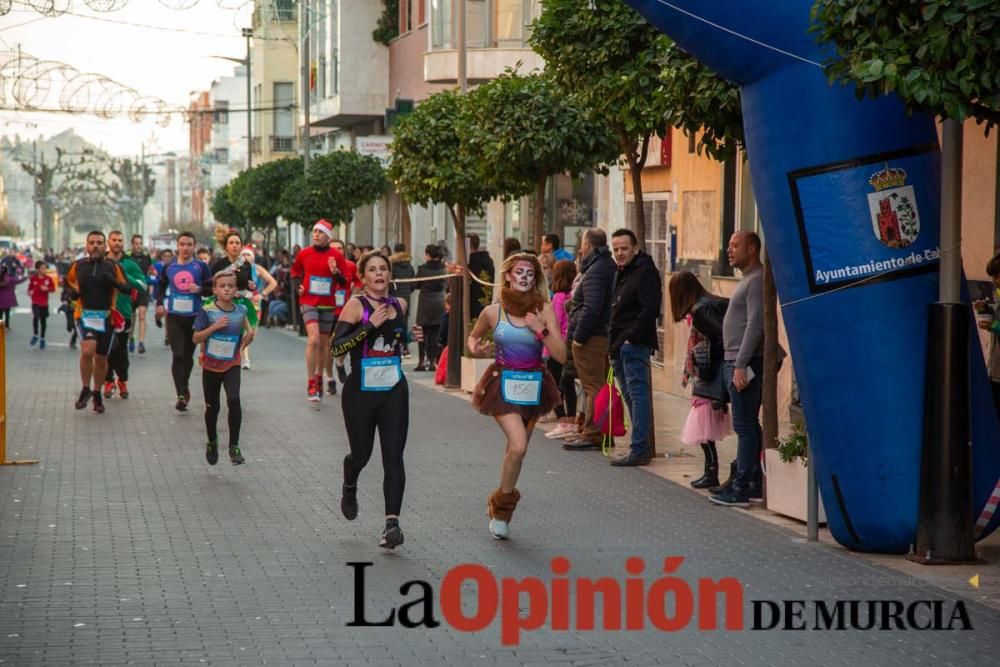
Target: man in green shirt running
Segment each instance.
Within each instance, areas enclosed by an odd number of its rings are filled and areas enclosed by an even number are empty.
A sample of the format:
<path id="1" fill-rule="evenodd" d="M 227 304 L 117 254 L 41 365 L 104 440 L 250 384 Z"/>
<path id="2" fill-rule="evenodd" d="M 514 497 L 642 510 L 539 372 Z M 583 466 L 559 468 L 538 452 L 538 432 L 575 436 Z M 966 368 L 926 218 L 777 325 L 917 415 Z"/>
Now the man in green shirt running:
<path id="1" fill-rule="evenodd" d="M 116 339 L 111 352 L 108 357 L 108 368 L 103 390 L 104 398 L 111 398 L 117 390 L 122 399 L 127 399 L 129 395 L 127 383 L 128 379 L 129 357 L 128 342 L 133 320 L 133 302 L 139 293 L 145 292 L 147 285 L 145 273 L 138 263 L 131 257 L 124 254 L 124 237 L 121 231 L 115 230 L 108 235 L 108 249 L 107 258 L 119 264 L 129 285 L 133 287 L 132 294 L 119 293 L 116 298 L 116 308 L 125 319 L 125 328 Z M 115 381 L 117 375 L 117 386 Z"/>

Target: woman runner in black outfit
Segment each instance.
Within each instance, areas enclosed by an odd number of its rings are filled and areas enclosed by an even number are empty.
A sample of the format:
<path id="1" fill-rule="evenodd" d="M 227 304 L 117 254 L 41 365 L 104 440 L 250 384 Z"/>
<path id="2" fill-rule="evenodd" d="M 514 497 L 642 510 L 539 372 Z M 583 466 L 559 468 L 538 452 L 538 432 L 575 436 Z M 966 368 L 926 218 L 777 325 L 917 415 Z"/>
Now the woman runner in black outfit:
<path id="1" fill-rule="evenodd" d="M 405 349 L 406 331 L 406 302 L 388 295 L 391 273 L 389 258 L 374 251 L 362 257 L 359 264 L 363 285 L 363 293 L 350 299 L 343 309 L 334 331 L 330 354 L 336 357 L 349 352 L 351 356 L 351 373 L 344 386 L 341 402 L 351 451 L 343 461 L 344 476 L 341 509 L 348 521 L 356 518 L 358 512 L 357 493 L 358 477 L 373 453 L 375 434 L 378 430 L 384 474 L 383 486 L 386 522 L 380 546 L 391 549 L 404 543 L 398 521 L 405 484 L 403 453 L 408 432 L 409 402 L 408 386 L 401 367 L 401 355 Z"/>

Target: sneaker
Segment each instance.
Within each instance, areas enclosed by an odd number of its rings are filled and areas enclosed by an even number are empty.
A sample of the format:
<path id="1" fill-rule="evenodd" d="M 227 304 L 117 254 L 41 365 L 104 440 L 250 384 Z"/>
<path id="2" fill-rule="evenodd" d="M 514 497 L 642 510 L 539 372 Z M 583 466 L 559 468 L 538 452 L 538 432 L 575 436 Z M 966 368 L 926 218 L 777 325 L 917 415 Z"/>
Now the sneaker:
<path id="1" fill-rule="evenodd" d="M 313 403 L 317 403 L 321 401 L 319 390 L 314 379 L 308 382 L 307 393 L 307 400 Z"/>
<path id="2" fill-rule="evenodd" d="M 337 395 L 337 386 L 336 381 L 331 379 L 327 384 L 327 393 L 330 395 Z"/>
<path id="3" fill-rule="evenodd" d="M 175 409 L 180 412 L 187 412 L 188 401 L 186 397 L 182 394 L 177 397 L 177 401 L 175 405 Z"/>
<path id="4" fill-rule="evenodd" d="M 509 523 L 495 518 L 490 518 L 489 525 L 489 530 L 493 537 L 498 540 L 508 539 L 510 534 L 509 527 Z"/>
<path id="5" fill-rule="evenodd" d="M 412 370 L 415 372 L 425 372 L 427 369 L 424 364 L 419 364 Z"/>
<path id="6" fill-rule="evenodd" d="M 346 383 L 348 375 L 347 374 L 345 365 L 338 365 L 336 366 L 338 378 L 342 384 Z"/>
<path id="7" fill-rule="evenodd" d="M 554 429 L 544 434 L 544 437 L 551 439 L 558 439 L 576 432 L 576 428 L 574 424 L 562 423 Z"/>
<path id="8" fill-rule="evenodd" d="M 96 414 L 102 414 L 105 412 L 105 408 L 101 394 L 98 392 L 94 392 L 92 395 L 93 405 L 93 409 Z"/>
<path id="9" fill-rule="evenodd" d="M 70 349 L 75 349 L 77 348 L 77 344 L 76 341 L 71 339 L 70 343 L 69 344 Z"/>
<path id="10" fill-rule="evenodd" d="M 759 486 L 751 485 L 747 494 L 749 499 L 753 503 L 762 503 L 764 499 L 763 487 Z"/>
<path id="11" fill-rule="evenodd" d="M 103 398 L 112 398 L 115 392 L 115 383 L 107 380 L 104 384 L 103 393 Z"/>
<path id="12" fill-rule="evenodd" d="M 42 337 L 39 341 L 39 349 L 41 350 L 45 350 L 46 348 L 46 340 Z"/>
<path id="13" fill-rule="evenodd" d="M 723 494 L 713 495 L 709 499 L 712 503 L 725 506 L 734 507 L 748 507 L 750 504 L 749 499 L 746 495 L 740 494 L 733 490 Z"/>
<path id="14" fill-rule="evenodd" d="M 33 335 L 31 339 L 29 344 L 30 346 L 34 346 L 38 342 L 39 338 L 37 335 Z"/>
<path id="15" fill-rule="evenodd" d="M 130 338 L 129 341 L 128 345 L 128 349 L 130 354 L 135 352 L 136 343 L 134 338 Z"/>
<path id="16" fill-rule="evenodd" d="M 403 544 L 404 538 L 402 531 L 398 524 L 398 520 L 391 519 L 387 521 L 379 546 L 388 549 L 394 549 L 398 546 Z"/>
<path id="17" fill-rule="evenodd" d="M 84 409 L 87 405 L 91 397 L 92 393 L 89 387 L 84 387 L 81 391 L 78 399 L 75 404 L 75 409 L 79 410 Z"/>
<path id="18" fill-rule="evenodd" d="M 138 352 L 140 354 L 145 354 L 146 350 L 143 342 L 139 342 L 137 346 Z"/>
<path id="19" fill-rule="evenodd" d="M 129 399 L 129 393 L 127 383 L 126 381 L 118 380 L 117 383 L 118 392 L 121 399 Z"/>
<path id="20" fill-rule="evenodd" d="M 357 485 L 351 486 L 344 484 L 342 488 L 341 508 L 343 516 L 348 520 L 354 520 L 357 516 L 358 512 L 357 491 Z"/>
<path id="21" fill-rule="evenodd" d="M 218 440 L 214 440 L 207 443 L 206 452 L 206 459 L 209 465 L 216 465 L 219 457 L 218 448 Z"/>
<path id="22" fill-rule="evenodd" d="M 229 454 L 230 460 L 233 465 L 237 465 L 245 463 L 245 459 L 241 454 L 239 446 L 232 443 L 229 447 Z"/>

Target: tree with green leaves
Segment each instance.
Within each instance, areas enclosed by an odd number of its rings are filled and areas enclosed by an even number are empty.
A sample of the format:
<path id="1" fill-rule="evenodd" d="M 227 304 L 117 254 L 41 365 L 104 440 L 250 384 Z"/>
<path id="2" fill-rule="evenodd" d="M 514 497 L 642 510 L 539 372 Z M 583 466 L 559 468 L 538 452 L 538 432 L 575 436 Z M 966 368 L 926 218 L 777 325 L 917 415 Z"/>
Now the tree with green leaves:
<path id="1" fill-rule="evenodd" d="M 481 176 L 483 156 L 470 152 L 468 144 L 462 142 L 463 124 L 468 122 L 467 98 L 456 91 L 443 91 L 430 96 L 411 113 L 401 118 L 394 131 L 394 138 L 391 147 L 393 158 L 387 174 L 405 200 L 423 206 L 440 203 L 446 206 L 452 218 L 456 235 L 456 261 L 463 266 L 466 262 L 464 240 L 466 213 L 483 213 L 485 203 L 501 193 Z"/>
<path id="2" fill-rule="evenodd" d="M 534 193 L 533 237 L 536 250 L 540 250 L 544 219 L 546 184 L 550 176 L 566 172 L 576 176 L 618 160 L 619 145 L 610 129 L 582 109 L 576 99 L 564 94 L 549 77 L 539 74 L 521 75 L 509 69 L 503 75 L 470 91 L 466 104 L 467 122 L 460 124 L 459 132 L 466 148 L 479 157 L 479 166 L 484 180 L 506 199 Z"/>
<path id="3" fill-rule="evenodd" d="M 239 174 L 232 184 L 231 194 L 234 202 L 251 228 L 260 230 L 268 240 L 276 228 L 278 216 L 282 213 L 280 202 L 283 191 L 303 170 L 302 158 L 287 158 L 257 165 Z"/>
<path id="4" fill-rule="evenodd" d="M 880 95 L 893 92 L 899 95 L 910 109 L 961 122 L 970 117 L 986 125 L 986 132 L 1000 120 L 1000 4 L 993 0 L 936 0 L 918 3 L 907 0 L 818 0 L 812 9 L 813 29 L 822 41 L 830 43 L 836 51 L 825 65 L 830 80 L 854 85 L 859 97 Z"/>
<path id="5" fill-rule="evenodd" d="M 532 24 L 531 47 L 546 60 L 546 68 L 566 94 L 572 95 L 592 114 L 610 127 L 618 140 L 619 149 L 629 169 L 635 198 L 636 232 L 641 244 L 645 244 L 646 230 L 641 177 L 652 135 L 663 136 L 670 126 L 679 126 L 689 133 L 704 129 L 700 144 L 711 156 L 720 159 L 735 153 L 736 147 L 742 140 L 742 127 L 737 87 L 723 81 L 675 45 L 621 0 L 545 0 L 541 16 Z M 702 96 L 692 100 L 692 93 Z"/>
<path id="6" fill-rule="evenodd" d="M 211 209 L 212 214 L 216 221 L 229 227 L 238 227 L 244 224 L 244 220 L 242 214 L 233 199 L 232 190 L 234 181 L 232 181 L 215 192 L 212 200 Z"/>
<path id="7" fill-rule="evenodd" d="M 284 218 L 305 226 L 311 226 L 317 219 L 324 218 L 335 224 L 350 222 L 356 209 L 376 202 L 384 193 L 387 185 L 381 163 L 374 157 L 361 155 L 352 151 L 340 150 L 311 159 L 308 171 L 298 176 L 284 189 L 279 204 Z"/>

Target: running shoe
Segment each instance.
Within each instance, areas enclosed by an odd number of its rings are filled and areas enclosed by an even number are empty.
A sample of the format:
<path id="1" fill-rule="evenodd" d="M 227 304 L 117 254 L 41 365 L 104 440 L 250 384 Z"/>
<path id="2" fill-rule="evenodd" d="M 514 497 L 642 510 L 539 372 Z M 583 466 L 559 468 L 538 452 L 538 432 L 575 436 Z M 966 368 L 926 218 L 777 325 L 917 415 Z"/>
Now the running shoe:
<path id="1" fill-rule="evenodd" d="M 102 414 L 105 412 L 105 408 L 101 394 L 98 392 L 94 392 L 92 396 L 93 404 L 93 409 L 96 414 Z"/>
<path id="2" fill-rule="evenodd" d="M 336 381 L 331 379 L 327 384 L 327 391 L 329 395 L 337 395 L 337 386 Z"/>
<path id="3" fill-rule="evenodd" d="M 129 353 L 134 353 L 135 351 L 136 343 L 134 338 L 130 338 L 129 340 L 128 347 Z"/>
<path id="4" fill-rule="evenodd" d="M 554 429 L 544 434 L 544 437 L 551 439 L 558 439 L 576 432 L 576 428 L 575 424 L 567 423 L 562 423 Z"/>
<path id="5" fill-rule="evenodd" d="M 128 389 L 127 382 L 119 379 L 117 383 L 118 392 L 121 399 L 129 399 L 129 393 Z"/>
<path id="6" fill-rule="evenodd" d="M 31 339 L 29 344 L 30 346 L 34 346 L 38 342 L 39 338 L 37 335 L 33 335 Z"/>
<path id="7" fill-rule="evenodd" d="M 313 379 L 309 380 L 307 390 L 307 400 L 310 402 L 316 403 L 321 401 L 320 390 L 316 383 L 317 382 Z"/>
<path id="8" fill-rule="evenodd" d="M 104 383 L 103 394 L 104 398 L 112 398 L 115 392 L 115 387 L 114 382 L 107 381 Z"/>
<path id="9" fill-rule="evenodd" d="M 397 519 L 388 519 L 379 545 L 381 547 L 389 549 L 394 549 L 398 546 L 403 544 L 404 540 L 403 532 L 399 526 Z"/>
<path id="10" fill-rule="evenodd" d="M 206 459 L 209 465 L 216 465 L 219 457 L 218 448 L 218 440 L 212 440 L 207 443 L 206 452 Z"/>
<path id="11" fill-rule="evenodd" d="M 245 463 L 245 459 L 241 454 L 239 446 L 235 444 L 230 444 L 229 449 L 229 454 L 230 460 L 233 465 L 237 465 Z"/>
<path id="12" fill-rule="evenodd" d="M 145 354 L 146 350 L 143 342 L 139 341 L 137 348 L 139 354 Z"/>
<path id="13" fill-rule="evenodd" d="M 342 496 L 340 506 L 344 517 L 348 520 L 354 520 L 357 516 L 358 512 L 357 491 L 357 485 L 353 486 L 349 486 L 345 483 L 342 487 Z"/>
<path id="14" fill-rule="evenodd" d="M 43 351 L 46 347 L 46 340 L 42 337 L 39 342 L 39 349 Z"/>
<path id="15" fill-rule="evenodd" d="M 92 393 L 89 387 L 84 387 L 81 391 L 78 399 L 75 404 L 75 408 L 78 410 L 84 409 L 89 401 L 91 397 Z"/>
<path id="16" fill-rule="evenodd" d="M 180 412 L 184 412 L 187 411 L 188 401 L 186 397 L 182 394 L 183 395 L 178 395 L 176 404 L 175 405 L 175 409 Z"/>
<path id="17" fill-rule="evenodd" d="M 735 489 L 731 489 L 729 492 L 716 495 L 711 495 L 709 499 L 712 503 L 725 506 L 734 507 L 747 507 L 751 504 L 749 498 L 745 495 L 738 493 Z"/>
<path id="18" fill-rule="evenodd" d="M 495 518 L 490 518 L 489 525 L 489 530 L 493 537 L 498 540 L 508 539 L 510 534 L 509 527 L 509 523 Z"/>
<path id="19" fill-rule="evenodd" d="M 341 383 L 346 383 L 348 375 L 347 374 L 345 365 L 337 365 L 337 371 L 338 377 Z"/>

